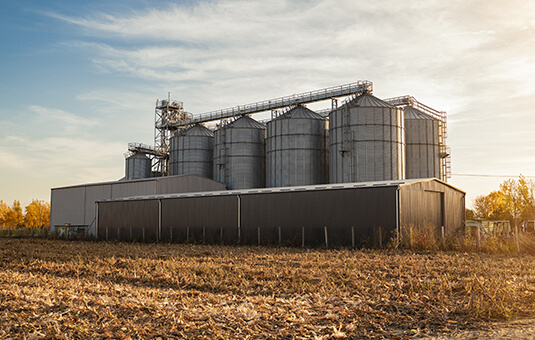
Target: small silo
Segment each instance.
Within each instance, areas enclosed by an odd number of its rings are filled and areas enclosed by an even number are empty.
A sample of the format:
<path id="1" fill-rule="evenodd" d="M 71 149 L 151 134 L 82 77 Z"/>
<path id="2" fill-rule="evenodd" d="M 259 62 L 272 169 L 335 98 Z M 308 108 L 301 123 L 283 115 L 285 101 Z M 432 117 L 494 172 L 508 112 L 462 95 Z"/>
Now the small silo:
<path id="1" fill-rule="evenodd" d="M 151 177 L 151 159 L 145 155 L 140 153 L 136 153 L 126 158 L 125 163 L 125 178 L 128 180 L 148 178 Z"/>
<path id="2" fill-rule="evenodd" d="M 212 131 L 202 125 L 198 124 L 185 130 L 176 133 L 170 138 L 169 167 L 169 171 L 170 175 L 196 175 L 208 178 L 212 178 L 213 150 L 213 135 Z"/>
<path id="3" fill-rule="evenodd" d="M 435 178 L 442 179 L 441 175 L 440 136 L 440 124 L 439 120 L 415 108 L 409 106 L 404 108 L 405 135 L 406 149 L 406 179 L 427 178 Z"/>
<path id="4" fill-rule="evenodd" d="M 221 182 L 226 184 L 229 190 L 238 189 L 244 189 L 265 187 L 265 141 L 266 127 L 248 116 L 244 116 L 214 132 L 214 161 L 213 168 L 214 180 Z"/>
<path id="5" fill-rule="evenodd" d="M 329 171 L 330 183 L 361 182 L 405 179 L 405 154 L 403 110 L 390 105 L 368 93 L 357 97 L 331 112 L 329 116 L 329 144 L 330 156 L 329 160 L 330 166 Z"/>
<path id="6" fill-rule="evenodd" d="M 266 187 L 297 186 L 327 183 L 327 174 L 326 129 L 327 123 L 326 119 L 313 111 L 303 106 L 297 106 L 267 123 L 266 158 Z"/>

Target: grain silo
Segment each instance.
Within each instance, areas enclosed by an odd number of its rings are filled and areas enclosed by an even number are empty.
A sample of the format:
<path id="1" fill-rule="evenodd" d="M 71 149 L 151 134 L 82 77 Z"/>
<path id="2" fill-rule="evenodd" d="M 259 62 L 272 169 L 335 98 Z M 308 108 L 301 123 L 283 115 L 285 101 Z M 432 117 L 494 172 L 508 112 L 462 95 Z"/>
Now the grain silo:
<path id="1" fill-rule="evenodd" d="M 213 168 L 214 180 L 218 181 L 226 184 L 228 189 L 244 189 L 265 187 L 265 141 L 266 127 L 248 116 L 244 116 L 231 123 L 215 131 L 214 136 L 214 161 Z"/>
<path id="2" fill-rule="evenodd" d="M 169 169 L 170 175 L 196 175 L 208 178 L 212 178 L 213 150 L 213 135 L 212 131 L 202 125 L 198 124 L 186 130 L 176 133 L 170 138 Z"/>
<path id="3" fill-rule="evenodd" d="M 406 179 L 427 178 L 435 178 L 442 179 L 441 172 L 440 139 L 440 123 L 438 119 L 426 114 L 415 108 L 408 106 L 404 108 L 405 135 L 406 149 Z"/>
<path id="4" fill-rule="evenodd" d="M 355 98 L 329 114 L 330 162 L 329 174 L 331 183 L 360 182 L 405 179 L 405 161 L 404 124 L 403 111 L 367 93 Z"/>
<path id="5" fill-rule="evenodd" d="M 267 123 L 266 158 L 266 187 L 294 186 L 320 184 L 327 182 L 326 142 L 327 122 L 325 118 L 303 106 L 297 106 Z"/>
<path id="6" fill-rule="evenodd" d="M 125 170 L 125 178 L 128 180 L 140 179 L 147 178 L 151 177 L 151 159 L 145 155 L 140 153 L 136 153 L 126 158 L 125 163 L 126 161 Z"/>

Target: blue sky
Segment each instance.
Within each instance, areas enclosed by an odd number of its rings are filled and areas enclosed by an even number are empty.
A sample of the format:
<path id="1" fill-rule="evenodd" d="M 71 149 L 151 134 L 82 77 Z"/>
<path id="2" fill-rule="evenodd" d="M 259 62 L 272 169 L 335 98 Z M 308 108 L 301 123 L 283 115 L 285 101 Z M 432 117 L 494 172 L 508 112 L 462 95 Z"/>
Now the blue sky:
<path id="1" fill-rule="evenodd" d="M 17 198 L 25 205 L 35 198 L 49 201 L 51 187 L 120 179 L 124 174 L 124 155 L 128 142 L 153 143 L 154 103 L 171 92 L 172 98 L 183 101 L 187 111 L 197 113 L 362 80 L 374 81 L 374 95 L 382 98 L 409 95 L 434 108 L 448 112 L 448 143 L 452 148 L 452 169 L 454 174 L 519 175 L 535 176 L 535 3 L 519 0 L 501 1 L 393 1 L 328 0 L 306 1 L 275 0 L 270 2 L 229 0 L 213 1 L 21 1 L 0 3 L 0 200 L 10 203 Z M 494 191 L 505 178 L 453 176 L 449 182 L 468 192 L 468 205 L 475 196 Z"/>

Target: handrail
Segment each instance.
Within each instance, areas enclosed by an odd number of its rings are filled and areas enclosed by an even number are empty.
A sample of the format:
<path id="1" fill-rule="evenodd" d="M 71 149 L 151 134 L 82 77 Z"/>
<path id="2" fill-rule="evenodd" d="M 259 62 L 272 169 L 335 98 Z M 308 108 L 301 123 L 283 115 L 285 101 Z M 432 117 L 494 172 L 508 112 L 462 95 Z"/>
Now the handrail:
<path id="1" fill-rule="evenodd" d="M 271 110 L 278 109 L 292 105 L 296 105 L 315 102 L 332 98 L 351 95 L 357 93 L 371 93 L 373 90 L 373 83 L 369 81 L 359 81 L 353 83 L 312 91 L 282 97 L 223 109 L 212 111 L 198 115 L 190 120 L 187 120 L 174 123 L 169 123 L 164 126 L 158 126 L 161 128 L 166 127 L 171 128 L 222 119 Z"/>
<path id="2" fill-rule="evenodd" d="M 412 96 L 403 96 L 386 99 L 384 101 L 391 105 L 396 106 L 404 107 L 409 106 L 419 110 L 429 115 L 442 121 L 445 121 L 446 117 L 446 112 L 436 110 L 426 105 L 419 102 Z"/>

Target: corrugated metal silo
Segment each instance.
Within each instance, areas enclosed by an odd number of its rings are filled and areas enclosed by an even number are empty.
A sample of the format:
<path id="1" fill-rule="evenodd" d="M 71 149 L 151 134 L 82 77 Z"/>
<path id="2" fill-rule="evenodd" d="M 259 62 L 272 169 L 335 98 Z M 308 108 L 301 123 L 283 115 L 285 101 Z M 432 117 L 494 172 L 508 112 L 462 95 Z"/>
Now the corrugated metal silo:
<path id="1" fill-rule="evenodd" d="M 151 159 L 145 155 L 137 153 L 126 158 L 125 163 L 126 161 L 125 172 L 125 178 L 128 180 L 148 178 L 151 176 Z"/>
<path id="2" fill-rule="evenodd" d="M 226 184 L 228 189 L 244 189 L 265 187 L 265 139 L 266 127 L 248 116 L 244 116 L 229 124 L 215 131 L 214 136 L 214 161 L 213 168 L 214 180 L 221 182 Z"/>
<path id="3" fill-rule="evenodd" d="M 313 111 L 302 106 L 296 106 L 286 113 L 267 123 L 266 158 L 266 183 L 268 187 L 292 186 L 321 184 L 327 182 L 326 141 L 326 119 Z"/>
<path id="4" fill-rule="evenodd" d="M 405 152 L 403 111 L 369 94 L 362 94 L 329 114 L 330 162 L 329 174 L 331 183 L 360 182 L 405 179 Z"/>
<path id="5" fill-rule="evenodd" d="M 427 178 L 436 178 L 441 179 L 440 133 L 439 120 L 414 108 L 409 106 L 404 109 L 406 152 L 406 179 Z"/>
<path id="6" fill-rule="evenodd" d="M 180 132 L 171 137 L 170 144 L 170 154 L 169 167 L 170 175 L 196 175 L 208 178 L 212 178 L 213 150 L 213 134 L 211 130 L 199 124 Z"/>

